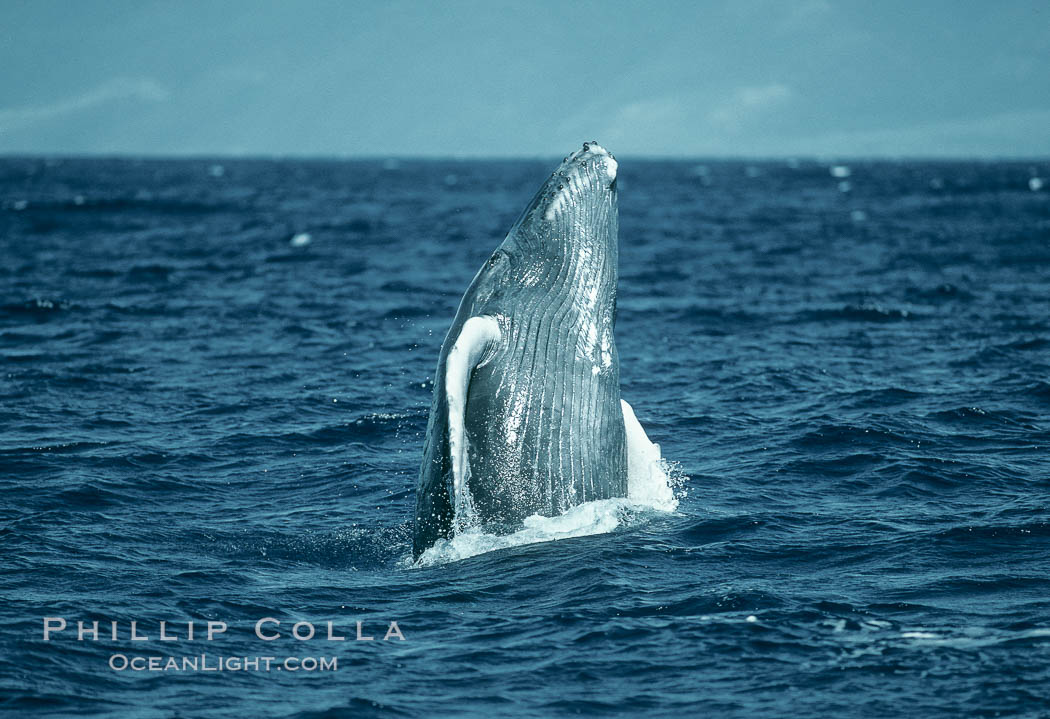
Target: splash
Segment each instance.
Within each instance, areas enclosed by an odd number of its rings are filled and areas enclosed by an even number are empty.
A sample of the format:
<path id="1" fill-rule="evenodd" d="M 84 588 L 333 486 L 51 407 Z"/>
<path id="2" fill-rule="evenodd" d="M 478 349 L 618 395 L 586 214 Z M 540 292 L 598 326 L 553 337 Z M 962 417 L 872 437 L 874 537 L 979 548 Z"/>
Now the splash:
<path id="1" fill-rule="evenodd" d="M 496 550 L 531 544 L 612 532 L 621 527 L 632 525 L 657 512 L 673 513 L 678 505 L 676 493 L 686 479 L 675 466 L 661 457 L 659 445 L 650 442 L 628 406 L 624 402 L 628 439 L 628 497 L 590 501 L 578 505 L 555 517 L 532 515 L 524 520 L 522 529 L 507 535 L 488 534 L 478 527 L 471 527 L 449 539 L 440 539 L 420 556 L 414 566 L 431 566 L 464 559 Z M 411 560 L 406 558 L 406 565 L 413 566 Z"/>

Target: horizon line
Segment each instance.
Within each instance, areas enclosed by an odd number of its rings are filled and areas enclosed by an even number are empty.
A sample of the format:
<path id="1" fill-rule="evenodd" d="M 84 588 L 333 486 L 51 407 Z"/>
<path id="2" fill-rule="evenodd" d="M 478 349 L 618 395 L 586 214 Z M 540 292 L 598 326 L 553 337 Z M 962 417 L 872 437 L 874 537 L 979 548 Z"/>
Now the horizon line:
<path id="1" fill-rule="evenodd" d="M 323 161 L 332 162 L 355 161 L 383 162 L 396 161 L 450 162 L 482 161 L 487 162 L 512 161 L 554 161 L 560 156 L 556 154 L 519 154 L 515 155 L 479 154 L 377 154 L 256 153 L 158 152 L 24 152 L 0 152 L 0 161 L 16 159 L 164 161 L 179 160 L 222 161 Z M 951 162 L 1050 162 L 1050 155 L 933 153 L 929 154 L 820 154 L 816 153 L 754 154 L 697 154 L 623 153 L 614 156 L 623 159 L 645 162 L 809 162 L 817 164 L 836 161 L 870 162 L 923 161 Z"/>

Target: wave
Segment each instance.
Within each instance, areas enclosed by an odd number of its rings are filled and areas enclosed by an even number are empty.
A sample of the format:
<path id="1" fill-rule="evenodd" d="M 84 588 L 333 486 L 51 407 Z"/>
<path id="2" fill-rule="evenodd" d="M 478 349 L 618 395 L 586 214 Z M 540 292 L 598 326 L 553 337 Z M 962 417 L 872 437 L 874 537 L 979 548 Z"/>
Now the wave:
<path id="1" fill-rule="evenodd" d="M 839 308 L 818 309 L 802 312 L 797 316 L 797 320 L 808 321 L 842 321 L 865 322 L 893 322 L 918 319 L 921 317 L 911 310 L 885 307 L 880 305 L 849 305 Z"/>
<path id="2" fill-rule="evenodd" d="M 63 299 L 36 298 L 25 301 L 0 305 L 0 317 L 5 317 L 13 319 L 26 318 L 41 320 L 69 310 L 75 309 L 79 306 Z"/>
<path id="3" fill-rule="evenodd" d="M 393 526 L 361 527 L 355 525 L 347 528 L 325 531 L 309 531 L 297 533 L 247 530 L 242 533 L 218 533 L 199 537 L 200 544 L 221 555 L 242 559 L 254 559 L 312 565 L 331 569 L 364 570 L 374 569 L 394 563 L 411 541 L 411 526 L 407 523 Z"/>

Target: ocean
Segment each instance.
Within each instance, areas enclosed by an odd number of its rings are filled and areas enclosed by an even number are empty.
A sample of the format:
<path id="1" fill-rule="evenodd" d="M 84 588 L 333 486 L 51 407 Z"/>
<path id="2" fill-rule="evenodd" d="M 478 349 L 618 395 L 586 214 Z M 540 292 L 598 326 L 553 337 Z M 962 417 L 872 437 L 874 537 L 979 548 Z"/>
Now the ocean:
<path id="1" fill-rule="evenodd" d="M 7 716 L 217 717 L 408 717 L 713 716 L 717 717 L 1050 716 L 1050 191 L 1046 161 L 663 161 L 620 158 L 620 271 L 617 332 L 623 395 L 664 455 L 675 500 L 669 507 L 598 503 L 503 540 L 484 538 L 457 550 L 411 562 L 411 516 L 438 350 L 464 290 L 557 161 L 73 159 L 10 157 L 0 163 L 0 712 Z"/>

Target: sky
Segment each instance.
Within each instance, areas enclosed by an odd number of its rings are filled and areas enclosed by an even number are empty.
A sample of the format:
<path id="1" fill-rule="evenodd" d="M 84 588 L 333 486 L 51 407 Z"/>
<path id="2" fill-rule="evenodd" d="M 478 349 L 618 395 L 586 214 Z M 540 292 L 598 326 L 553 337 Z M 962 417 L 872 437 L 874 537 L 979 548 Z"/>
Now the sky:
<path id="1" fill-rule="evenodd" d="M 586 139 L 596 139 L 617 154 L 644 156 L 1050 157 L 1050 3 L 1045 0 L 879 0 L 558 1 L 243 1 L 0 0 L 0 153 L 176 155 L 548 157 L 565 154 Z"/>

